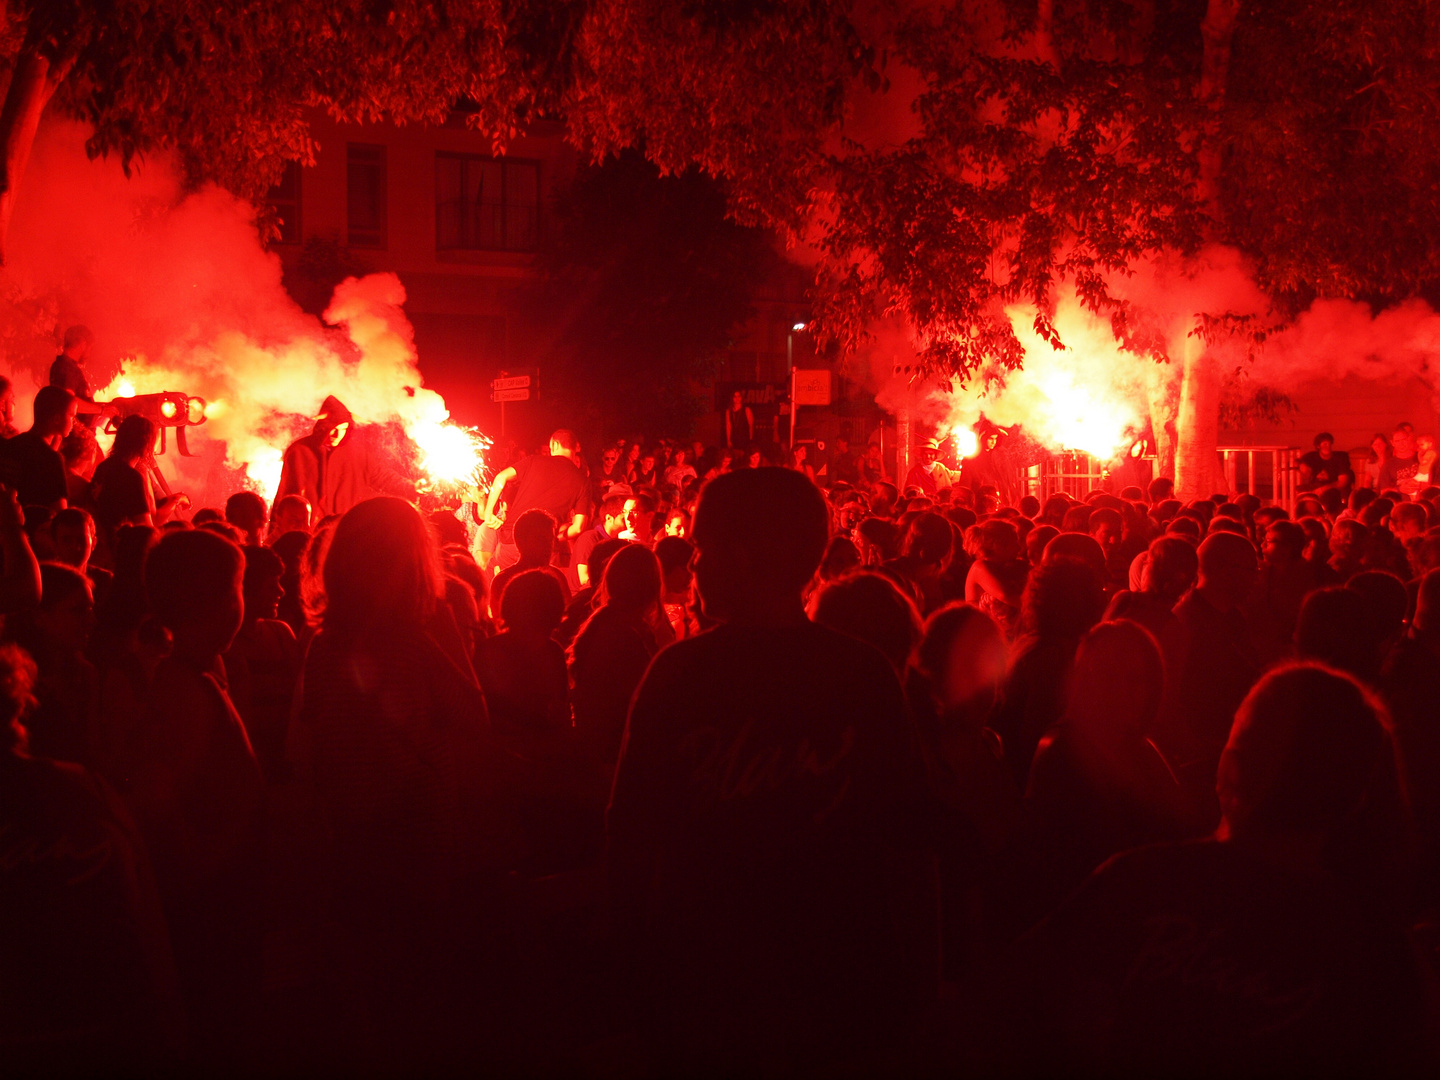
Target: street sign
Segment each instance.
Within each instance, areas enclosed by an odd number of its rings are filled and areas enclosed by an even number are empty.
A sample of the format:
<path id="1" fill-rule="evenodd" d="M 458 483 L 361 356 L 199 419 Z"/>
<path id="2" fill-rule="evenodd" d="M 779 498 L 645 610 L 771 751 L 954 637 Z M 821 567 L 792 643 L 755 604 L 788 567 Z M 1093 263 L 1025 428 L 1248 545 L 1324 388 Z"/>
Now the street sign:
<path id="1" fill-rule="evenodd" d="M 528 374 L 514 376 L 502 377 L 492 380 L 491 386 L 493 391 L 500 392 L 521 389 L 528 389 L 532 383 L 532 376 Z M 521 399 L 508 399 L 512 401 Z"/>
<path id="2" fill-rule="evenodd" d="M 792 400 L 795 405 L 818 406 L 828 406 L 831 402 L 831 372 L 827 369 L 794 369 L 793 374 L 793 387 Z"/>
<path id="3" fill-rule="evenodd" d="M 530 400 L 531 393 L 527 385 L 522 385 L 521 387 L 504 389 L 499 388 L 492 390 L 492 401 L 499 403 Z M 508 379 L 495 381 L 499 382 L 515 382 L 520 380 Z M 523 383 L 528 384 L 529 378 L 525 378 Z"/>

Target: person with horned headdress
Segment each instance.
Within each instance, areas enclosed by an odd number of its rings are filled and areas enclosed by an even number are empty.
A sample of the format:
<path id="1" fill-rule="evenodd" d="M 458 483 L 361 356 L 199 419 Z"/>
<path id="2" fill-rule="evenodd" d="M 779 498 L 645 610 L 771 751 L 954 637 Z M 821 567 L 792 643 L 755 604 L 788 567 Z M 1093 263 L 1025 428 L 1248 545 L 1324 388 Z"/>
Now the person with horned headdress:
<path id="1" fill-rule="evenodd" d="M 275 497 L 277 502 L 289 495 L 302 495 L 312 508 L 312 524 L 326 517 L 343 514 L 356 504 L 377 495 L 391 495 L 413 501 L 416 497 L 415 488 L 385 462 L 373 448 L 365 430 L 357 427 L 349 409 L 334 396 L 328 396 L 321 406 L 311 434 L 295 441 L 285 452 L 280 482 Z"/>

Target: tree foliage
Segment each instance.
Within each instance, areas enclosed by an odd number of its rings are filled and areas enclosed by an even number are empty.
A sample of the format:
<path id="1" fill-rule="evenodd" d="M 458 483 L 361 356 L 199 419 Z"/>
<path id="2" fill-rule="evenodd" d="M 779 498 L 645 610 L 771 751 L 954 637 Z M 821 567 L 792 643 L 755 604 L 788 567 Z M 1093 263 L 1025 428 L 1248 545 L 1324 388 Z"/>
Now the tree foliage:
<path id="1" fill-rule="evenodd" d="M 818 244 L 817 329 L 853 346 L 876 315 L 903 315 L 923 346 L 921 368 L 961 376 L 1022 358 L 1003 306 L 1021 300 L 1035 305 L 1037 331 L 1054 340 L 1050 311 L 1059 282 L 1070 279 L 1091 309 L 1109 313 L 1120 338 L 1147 352 L 1108 284 L 1148 253 L 1191 251 L 1204 240 L 1236 244 L 1256 262 L 1261 284 L 1291 312 L 1317 296 L 1358 296 L 1382 303 L 1432 290 L 1437 279 L 1437 37 L 1440 9 L 1422 0 L 970 0 L 859 5 L 847 0 L 332 0 L 11 0 L 0 24 L 0 51 L 16 71 L 38 56 L 60 107 L 93 125 L 92 152 L 134 156 L 174 147 L 195 180 L 214 180 L 253 198 L 274 182 L 285 159 L 309 159 L 308 109 L 323 109 L 339 120 L 441 121 L 458 110 L 501 145 L 536 116 L 558 117 L 595 160 L 638 148 L 666 175 L 694 168 L 724 181 L 732 215 Z M 849 142 L 845 122 L 863 96 L 881 87 L 897 62 L 919 74 L 915 133 L 895 145 Z M 1205 20 L 1221 15 L 1233 57 L 1222 85 L 1207 87 Z"/>

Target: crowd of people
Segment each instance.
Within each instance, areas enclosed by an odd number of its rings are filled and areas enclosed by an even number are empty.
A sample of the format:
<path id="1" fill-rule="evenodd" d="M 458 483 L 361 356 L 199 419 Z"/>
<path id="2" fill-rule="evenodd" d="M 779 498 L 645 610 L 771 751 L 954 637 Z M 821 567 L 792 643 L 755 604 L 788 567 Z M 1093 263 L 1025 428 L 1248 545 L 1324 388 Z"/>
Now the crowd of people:
<path id="1" fill-rule="evenodd" d="M 0 1058 L 15 1069 L 680 1075 L 1305 1073 L 1406 1075 L 1434 1070 L 1440 836 L 1440 490 L 1321 485 L 1289 511 L 1244 493 L 1181 502 L 1171 484 L 1003 500 L 996 486 L 938 472 L 901 490 L 849 446 L 782 468 L 705 447 L 607 447 L 589 470 L 570 431 L 500 470 L 489 490 L 454 512 L 423 513 L 367 464 L 334 483 L 350 413 L 328 401 L 273 505 L 244 490 L 216 508 L 157 503 L 145 474 L 155 432 L 127 419 L 87 488 L 60 451 L 76 422 L 76 393 L 53 386 L 36 398 L 34 428 L 0 446 L 0 613 Z"/>

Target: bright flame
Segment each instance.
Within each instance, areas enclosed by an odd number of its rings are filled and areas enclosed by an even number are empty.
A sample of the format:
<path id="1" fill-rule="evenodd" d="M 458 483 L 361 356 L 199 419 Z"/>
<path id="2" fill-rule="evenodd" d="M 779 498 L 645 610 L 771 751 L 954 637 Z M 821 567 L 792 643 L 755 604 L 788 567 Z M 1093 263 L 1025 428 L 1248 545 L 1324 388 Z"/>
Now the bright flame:
<path id="1" fill-rule="evenodd" d="M 278 448 L 266 447 L 256 453 L 256 458 L 244 464 L 246 476 L 252 488 L 262 495 L 267 503 L 273 504 L 279 485 L 283 468 L 283 454 Z"/>
<path id="2" fill-rule="evenodd" d="M 972 428 L 961 426 L 955 429 L 951 435 L 958 456 L 962 458 L 972 458 L 979 454 L 979 440 Z"/>
<path id="3" fill-rule="evenodd" d="M 222 445 L 227 466 L 244 471 L 243 484 L 273 502 L 282 471 L 284 450 L 297 438 L 310 433 L 322 400 L 331 393 L 347 404 L 359 425 L 396 423 L 416 446 L 417 486 L 423 491 L 464 498 L 484 483 L 489 440 L 478 432 L 452 422 L 442 396 L 423 386 L 409 323 L 403 313 L 404 289 L 392 275 L 377 275 L 340 284 L 326 314 L 328 322 L 343 328 L 359 356 L 352 361 L 307 327 L 289 339 L 263 345 L 236 331 L 226 331 L 208 343 L 175 343 L 157 360 L 139 354 L 125 360 L 117 378 L 100 396 L 173 392 L 206 398 L 205 423 L 189 429 L 192 450 L 208 443 Z M 181 484 L 218 501 L 223 493 L 209 489 L 212 473 L 202 454 L 189 466 L 186 459 L 168 455 L 162 466 Z M 166 416 L 181 415 L 173 405 Z"/>
<path id="4" fill-rule="evenodd" d="M 963 456 L 973 456 L 974 425 L 983 417 L 1006 428 L 1021 424 L 1028 435 L 1052 450 L 1081 451 L 1106 462 L 1128 449 L 1136 432 L 1145 429 L 1147 411 L 1146 378 L 1155 363 L 1122 350 L 1109 324 L 1083 309 L 1071 289 L 1060 296 L 1053 320 L 1066 347 L 1059 351 L 1034 331 L 1035 309 L 1016 305 L 1006 311 L 1026 355 L 1021 370 L 982 372 L 971 385 L 944 394 L 945 422 Z"/>
<path id="5" fill-rule="evenodd" d="M 1130 406 L 1105 399 L 1102 388 L 1080 383 L 1066 371 L 1056 369 L 1041 377 L 1038 384 L 1051 404 L 1048 427 L 1050 437 L 1066 449 L 1081 451 L 1104 462 L 1115 458 L 1127 442 L 1127 429 L 1133 425 L 1134 413 Z"/>
<path id="6" fill-rule="evenodd" d="M 435 484 L 443 486 L 474 486 L 480 483 L 485 467 L 485 453 L 491 442 L 477 431 L 448 421 L 441 422 L 423 421 L 407 427 L 407 433 L 420 449 L 420 467 Z"/>

